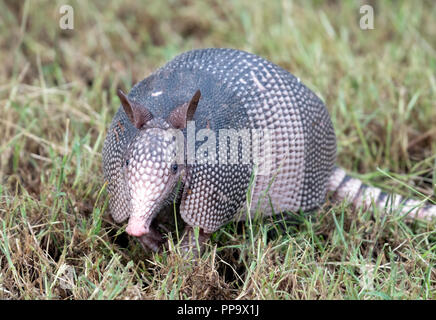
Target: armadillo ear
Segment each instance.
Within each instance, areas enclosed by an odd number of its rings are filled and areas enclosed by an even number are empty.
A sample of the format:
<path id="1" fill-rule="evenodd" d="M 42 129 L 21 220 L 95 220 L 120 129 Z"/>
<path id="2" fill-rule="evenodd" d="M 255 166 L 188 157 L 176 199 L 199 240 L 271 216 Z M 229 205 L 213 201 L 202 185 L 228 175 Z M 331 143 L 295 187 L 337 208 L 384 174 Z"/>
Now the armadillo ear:
<path id="1" fill-rule="evenodd" d="M 121 89 L 117 89 L 117 94 L 122 104 L 123 108 L 129 119 L 134 126 L 139 129 L 145 124 L 153 118 L 153 116 L 148 109 L 134 102 L 129 100 L 128 98 Z"/>
<path id="2" fill-rule="evenodd" d="M 200 90 L 197 90 L 189 102 L 182 105 L 174 109 L 170 114 L 167 119 L 167 120 L 174 128 L 178 129 L 182 129 L 186 127 L 188 121 L 190 121 L 193 119 L 201 94 Z"/>

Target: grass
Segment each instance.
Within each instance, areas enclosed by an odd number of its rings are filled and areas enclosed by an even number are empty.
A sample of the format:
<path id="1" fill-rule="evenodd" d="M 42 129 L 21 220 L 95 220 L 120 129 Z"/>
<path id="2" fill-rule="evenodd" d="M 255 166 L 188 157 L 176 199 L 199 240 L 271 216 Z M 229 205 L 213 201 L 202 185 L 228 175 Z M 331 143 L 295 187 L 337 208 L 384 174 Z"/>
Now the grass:
<path id="1" fill-rule="evenodd" d="M 68 1 L 74 8 L 74 30 L 60 30 L 59 23 L 61 1 L 0 1 L 0 184 L 0 299 L 436 299 L 436 239 L 435 222 L 406 222 L 394 215 L 384 216 L 374 210 L 353 212 L 346 204 L 328 204 L 313 217 L 300 217 L 295 223 L 284 223 L 277 219 L 256 219 L 250 223 L 231 223 L 214 234 L 202 259 L 195 261 L 183 259 L 175 246 L 159 256 L 147 253 L 109 218 L 107 208 L 108 200 L 102 175 L 100 153 L 107 128 L 119 104 L 115 91 L 118 87 L 126 90 L 177 54 L 193 48 L 208 47 L 233 47 L 256 53 L 280 65 L 296 75 L 325 101 L 333 120 L 338 140 L 338 163 L 366 182 L 403 195 L 436 200 L 436 6 L 430 1 L 371 1 L 375 13 L 374 30 L 360 30 L 359 4 L 355 1 L 187 1 L 151 1 L 144 5 L 133 1 Z"/>

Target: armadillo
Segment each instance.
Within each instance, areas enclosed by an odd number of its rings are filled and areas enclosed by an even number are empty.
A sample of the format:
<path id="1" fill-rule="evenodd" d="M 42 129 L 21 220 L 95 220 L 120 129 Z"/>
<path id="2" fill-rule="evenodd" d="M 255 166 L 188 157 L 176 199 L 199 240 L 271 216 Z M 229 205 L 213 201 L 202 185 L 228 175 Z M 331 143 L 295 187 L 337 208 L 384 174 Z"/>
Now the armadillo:
<path id="1" fill-rule="evenodd" d="M 197 237 L 203 244 L 211 234 L 230 221 L 251 218 L 258 212 L 266 216 L 284 212 L 314 212 L 325 203 L 328 195 L 337 202 L 346 200 L 356 208 L 375 206 L 382 211 L 394 210 L 408 217 L 430 219 L 436 217 L 436 206 L 419 201 L 389 194 L 347 175 L 345 171 L 336 165 L 336 137 L 329 114 L 323 102 L 295 76 L 272 62 L 253 54 L 233 49 L 212 48 L 192 50 L 179 55 L 149 76 L 135 85 L 127 95 L 118 89 L 121 106 L 113 118 L 104 143 L 102 156 L 104 177 L 108 184 L 109 210 L 117 224 L 128 219 L 126 230 L 128 234 L 138 238 L 144 247 L 156 250 L 162 247 L 163 237 L 151 224 L 157 213 L 172 204 L 177 194 L 180 198 L 180 215 L 186 224 L 185 231 L 187 239 L 192 238 L 192 230 L 198 226 Z"/>

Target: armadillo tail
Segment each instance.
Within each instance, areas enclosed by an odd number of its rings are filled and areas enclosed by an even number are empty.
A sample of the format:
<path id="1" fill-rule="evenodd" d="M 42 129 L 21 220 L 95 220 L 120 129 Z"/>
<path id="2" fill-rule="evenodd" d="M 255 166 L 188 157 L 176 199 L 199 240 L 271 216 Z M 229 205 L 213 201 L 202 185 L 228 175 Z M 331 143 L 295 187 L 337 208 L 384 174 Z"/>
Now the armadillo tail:
<path id="1" fill-rule="evenodd" d="M 367 209 L 374 204 L 382 213 L 397 212 L 410 218 L 414 218 L 430 220 L 436 218 L 436 205 L 429 205 L 417 200 L 405 198 L 399 195 L 391 194 L 382 191 L 381 189 L 363 184 L 360 180 L 348 176 L 344 170 L 336 166 L 328 182 L 327 190 L 331 195 L 331 199 L 335 202 L 349 201 L 355 209 L 362 208 Z"/>

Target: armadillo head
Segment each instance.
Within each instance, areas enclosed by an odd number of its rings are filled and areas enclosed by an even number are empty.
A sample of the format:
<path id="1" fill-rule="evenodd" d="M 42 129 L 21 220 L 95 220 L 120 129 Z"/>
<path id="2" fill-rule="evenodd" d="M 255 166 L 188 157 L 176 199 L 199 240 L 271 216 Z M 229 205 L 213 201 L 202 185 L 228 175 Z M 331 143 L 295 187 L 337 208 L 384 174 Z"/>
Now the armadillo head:
<path id="1" fill-rule="evenodd" d="M 120 89 L 118 93 L 125 112 L 134 126 L 139 129 L 136 135 L 131 141 L 127 148 L 123 167 L 126 184 L 131 201 L 131 210 L 126 232 L 133 236 L 140 237 L 148 233 L 152 221 L 163 205 L 173 200 L 178 186 L 179 181 L 183 181 L 186 169 L 184 159 L 184 136 L 180 129 L 186 128 L 186 122 L 192 120 L 200 97 L 200 91 L 197 91 L 190 101 L 174 109 L 167 119 L 156 118 L 144 107 L 130 100 Z"/>

